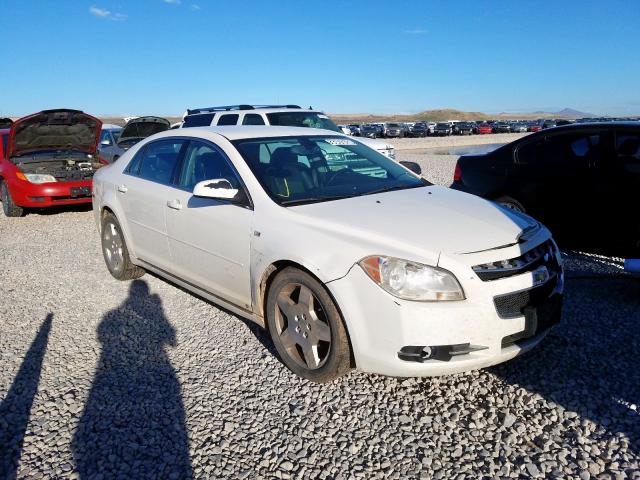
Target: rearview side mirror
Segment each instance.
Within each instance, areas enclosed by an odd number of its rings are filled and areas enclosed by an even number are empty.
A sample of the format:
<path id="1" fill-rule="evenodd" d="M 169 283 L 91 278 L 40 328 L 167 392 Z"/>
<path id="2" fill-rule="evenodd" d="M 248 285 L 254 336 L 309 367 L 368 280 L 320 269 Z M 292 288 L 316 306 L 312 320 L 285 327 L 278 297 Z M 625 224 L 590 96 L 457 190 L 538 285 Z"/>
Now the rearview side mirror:
<path id="1" fill-rule="evenodd" d="M 399 163 L 406 168 L 412 172 L 418 175 L 421 175 L 422 173 L 421 167 L 418 163 L 409 161 L 400 161 Z"/>
<path id="2" fill-rule="evenodd" d="M 193 190 L 193 195 L 197 197 L 225 200 L 230 200 L 235 198 L 238 193 L 238 189 L 234 189 L 228 179 L 213 179 L 211 180 L 205 180 L 196 184 Z"/>

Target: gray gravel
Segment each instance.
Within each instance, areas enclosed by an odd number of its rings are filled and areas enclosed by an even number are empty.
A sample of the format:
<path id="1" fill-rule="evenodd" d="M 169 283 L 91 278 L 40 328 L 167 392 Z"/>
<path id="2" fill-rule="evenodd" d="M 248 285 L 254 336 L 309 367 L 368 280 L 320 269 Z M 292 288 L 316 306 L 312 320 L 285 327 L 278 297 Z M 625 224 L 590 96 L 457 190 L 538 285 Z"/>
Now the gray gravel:
<path id="1" fill-rule="evenodd" d="M 567 301 L 562 324 L 533 352 L 511 362 L 482 371 L 430 379 L 399 379 L 353 373 L 329 385 L 315 385 L 295 377 L 277 360 L 271 343 L 262 330 L 150 274 L 133 284 L 112 280 L 103 264 L 91 212 L 69 209 L 50 214 L 32 214 L 20 219 L 0 219 L 0 477 L 39 478 L 364 478 L 552 478 L 609 479 L 640 478 L 640 361 L 640 282 L 620 275 L 618 260 L 570 253 L 566 257 L 568 268 Z M 433 178 L 446 178 L 452 166 L 431 157 L 423 160 Z"/>

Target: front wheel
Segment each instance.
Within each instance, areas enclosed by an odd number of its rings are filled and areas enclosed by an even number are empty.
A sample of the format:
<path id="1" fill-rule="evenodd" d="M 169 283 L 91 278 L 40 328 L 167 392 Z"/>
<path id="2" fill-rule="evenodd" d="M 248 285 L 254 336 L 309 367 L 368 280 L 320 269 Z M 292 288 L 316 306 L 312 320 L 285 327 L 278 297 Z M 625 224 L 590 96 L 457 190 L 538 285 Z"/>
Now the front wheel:
<path id="1" fill-rule="evenodd" d="M 299 376 L 312 381 L 322 383 L 332 381 L 349 371 L 351 363 L 351 348 L 341 316 L 333 300 L 321 283 L 307 273 L 293 267 L 289 267 L 278 273 L 269 289 L 267 300 L 267 326 L 279 355 L 287 367 Z"/>
<path id="2" fill-rule="evenodd" d="M 0 183 L 0 197 L 2 202 L 3 210 L 5 216 L 10 217 L 20 217 L 24 215 L 24 208 L 21 207 L 15 204 L 8 189 L 6 182 L 2 181 Z"/>
<path id="3" fill-rule="evenodd" d="M 119 280 L 130 280 L 138 278 L 145 274 L 145 270 L 135 265 L 131 262 L 127 246 L 121 228 L 117 219 L 113 214 L 107 212 L 104 216 L 102 221 L 101 240 L 104 259 L 108 269 L 112 276 Z"/>
<path id="4" fill-rule="evenodd" d="M 503 196 L 495 200 L 495 202 L 509 209 L 523 213 L 527 213 L 525 207 L 517 200 L 511 197 L 507 196 Z"/>

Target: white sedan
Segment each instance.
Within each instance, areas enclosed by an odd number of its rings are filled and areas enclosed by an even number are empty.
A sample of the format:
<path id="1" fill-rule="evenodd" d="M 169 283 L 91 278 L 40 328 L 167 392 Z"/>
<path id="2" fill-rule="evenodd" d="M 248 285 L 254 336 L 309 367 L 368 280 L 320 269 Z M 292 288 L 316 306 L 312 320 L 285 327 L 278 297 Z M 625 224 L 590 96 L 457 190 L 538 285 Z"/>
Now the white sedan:
<path id="1" fill-rule="evenodd" d="M 480 368 L 506 361 L 535 346 L 560 318 L 563 284 L 561 258 L 548 230 L 531 218 L 468 194 L 432 185 L 408 169 L 351 138 L 331 131 L 304 128 L 231 126 L 172 130 L 154 135 L 134 146 L 113 164 L 100 169 L 94 177 L 94 210 L 107 268 L 119 280 L 135 279 L 149 270 L 267 328 L 282 360 L 294 373 L 317 382 L 332 380 L 354 367 L 364 371 L 397 376 L 439 375 Z"/>

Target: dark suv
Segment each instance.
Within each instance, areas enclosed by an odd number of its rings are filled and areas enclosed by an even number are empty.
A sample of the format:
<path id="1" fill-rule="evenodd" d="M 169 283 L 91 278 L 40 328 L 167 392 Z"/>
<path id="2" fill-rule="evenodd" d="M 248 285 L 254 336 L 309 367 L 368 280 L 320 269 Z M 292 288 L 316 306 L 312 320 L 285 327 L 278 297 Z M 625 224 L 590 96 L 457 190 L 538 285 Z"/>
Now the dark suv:
<path id="1" fill-rule="evenodd" d="M 452 188 L 475 194 L 502 204 L 506 207 L 528 213 L 544 222 L 552 231 L 556 239 L 565 246 L 623 255 L 635 255 L 639 254 L 640 226 L 636 209 L 640 202 L 640 122 L 616 122 L 567 125 L 543 130 L 503 146 L 485 155 L 462 156 L 456 166 Z"/>

